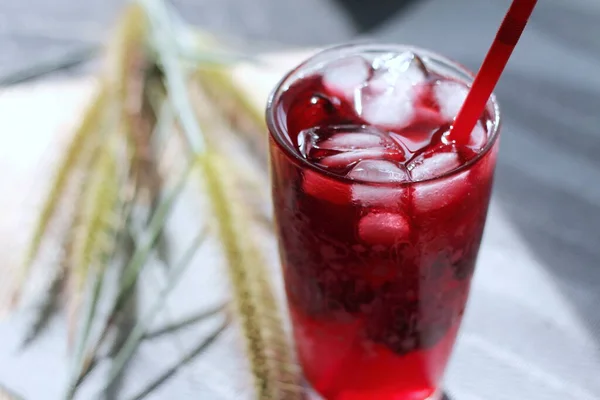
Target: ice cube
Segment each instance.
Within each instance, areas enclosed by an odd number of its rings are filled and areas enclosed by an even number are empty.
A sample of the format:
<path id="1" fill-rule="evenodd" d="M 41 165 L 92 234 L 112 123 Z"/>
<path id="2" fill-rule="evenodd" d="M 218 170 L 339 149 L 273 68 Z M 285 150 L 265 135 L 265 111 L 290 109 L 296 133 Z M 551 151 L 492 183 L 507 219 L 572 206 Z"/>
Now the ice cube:
<path id="1" fill-rule="evenodd" d="M 319 136 L 315 129 L 307 129 L 302 131 L 298 134 L 297 141 L 299 150 L 302 156 L 308 159 L 311 151 L 317 142 L 319 138 Z"/>
<path id="2" fill-rule="evenodd" d="M 300 132 L 297 140 L 300 153 L 307 159 L 326 166 L 340 166 L 346 162 L 346 166 L 361 159 L 361 157 L 374 158 L 385 155 L 387 150 L 402 158 L 404 153 L 401 147 L 390 137 L 388 133 L 375 128 L 361 125 L 334 125 L 317 127 Z M 344 151 L 350 153 L 345 155 Z"/>
<path id="3" fill-rule="evenodd" d="M 376 125 L 382 127 L 396 129 L 401 129 L 409 125 L 413 119 L 415 114 L 415 110 L 412 99 L 406 91 L 397 91 L 392 89 L 380 94 L 371 94 L 363 93 L 360 104 L 357 108 L 357 110 L 363 119 L 370 124 Z"/>
<path id="4" fill-rule="evenodd" d="M 351 188 L 351 198 L 354 203 L 363 207 L 370 207 L 393 208 L 397 207 L 407 195 L 407 189 L 403 187 L 395 187 L 377 186 L 365 184 L 354 184 Z"/>
<path id="5" fill-rule="evenodd" d="M 355 107 L 358 114 L 369 123 L 388 128 L 400 129 L 410 124 L 415 115 L 415 104 L 417 93 L 415 86 L 425 82 L 427 73 L 421 60 L 412 53 L 404 53 L 399 55 L 388 55 L 375 59 L 373 64 L 375 69 L 373 76 L 360 90 L 360 95 L 355 95 Z"/>
<path id="6" fill-rule="evenodd" d="M 404 215 L 397 213 L 370 213 L 361 218 L 358 225 L 358 231 L 360 239 L 371 245 L 379 245 L 390 246 L 409 241 L 410 228 L 410 224 L 408 220 Z"/>
<path id="7" fill-rule="evenodd" d="M 351 199 L 351 192 L 350 185 L 337 181 L 326 176 L 321 173 L 307 169 L 304 172 L 303 187 L 303 191 L 307 194 L 325 201 L 340 205 L 349 204 Z"/>
<path id="8" fill-rule="evenodd" d="M 368 133 L 339 133 L 341 134 L 336 134 L 319 144 L 319 148 L 330 150 L 345 151 L 358 149 L 362 149 L 382 147 L 386 144 L 386 140 L 381 136 Z"/>
<path id="9" fill-rule="evenodd" d="M 452 150 L 452 146 L 448 145 L 434 150 L 434 151 L 423 154 L 414 159 L 408 166 L 413 181 L 421 181 L 437 177 L 454 169 L 460 166 L 461 162 L 458 154 Z"/>
<path id="10" fill-rule="evenodd" d="M 452 81 L 437 81 L 433 88 L 434 94 L 440 108 L 440 112 L 443 118 L 448 122 L 453 121 L 457 115 L 465 100 L 469 89 L 464 85 L 458 82 Z"/>
<path id="11" fill-rule="evenodd" d="M 349 166 L 359 161 L 373 159 L 378 159 L 387 158 L 389 151 L 384 148 L 376 148 L 374 149 L 363 149 L 344 152 L 326 157 L 320 160 L 319 163 L 324 166 L 337 168 Z"/>
<path id="12" fill-rule="evenodd" d="M 478 122 L 471 133 L 471 134 L 468 146 L 477 151 L 481 150 L 485 145 L 487 141 L 487 134 L 485 129 L 482 123 Z"/>
<path id="13" fill-rule="evenodd" d="M 404 168 L 392 162 L 384 160 L 365 160 L 357 163 L 347 176 L 353 179 L 372 182 L 404 182 L 409 180 L 409 174 Z"/>
<path id="14" fill-rule="evenodd" d="M 482 123 L 479 120 L 471 132 L 467 145 L 472 151 L 479 152 L 486 145 L 487 141 L 487 132 Z M 449 125 L 444 125 L 443 129 L 449 128 L 441 135 L 441 142 L 445 144 L 451 144 L 455 143 L 455 141 Z"/>
<path id="15" fill-rule="evenodd" d="M 433 85 L 430 81 L 425 83 L 416 85 L 414 89 L 415 93 L 415 118 L 413 122 L 424 127 L 426 126 L 434 129 L 448 123 L 447 119 L 442 116 L 440 112 L 438 103 L 433 92 Z"/>
<path id="16" fill-rule="evenodd" d="M 425 213 L 444 208 L 465 198 L 469 195 L 471 184 L 469 177 L 470 171 L 465 171 L 453 176 L 430 182 L 416 183 L 412 190 L 411 199 L 416 213 Z"/>
<path id="17" fill-rule="evenodd" d="M 323 83 L 327 90 L 332 94 L 350 100 L 354 97 L 355 90 L 364 84 L 369 77 L 370 69 L 365 59 L 359 56 L 352 56 L 338 60 L 327 65 L 323 73 Z"/>
<path id="18" fill-rule="evenodd" d="M 390 53 L 376 58 L 373 62 L 373 67 L 375 70 L 375 77 L 383 76 L 385 81 L 390 85 L 394 85 L 398 82 L 410 82 L 411 86 L 426 81 L 428 72 L 422 59 L 412 52 L 406 52 L 400 54 Z"/>

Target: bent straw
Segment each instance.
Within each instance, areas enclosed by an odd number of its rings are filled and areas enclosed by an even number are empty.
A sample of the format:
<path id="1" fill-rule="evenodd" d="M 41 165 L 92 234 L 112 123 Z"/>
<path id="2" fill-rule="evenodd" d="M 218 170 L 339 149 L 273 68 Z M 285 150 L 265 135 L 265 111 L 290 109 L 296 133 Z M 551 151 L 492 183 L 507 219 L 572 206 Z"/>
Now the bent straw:
<path id="1" fill-rule="evenodd" d="M 482 114 L 491 95 L 513 51 L 516 46 L 538 0 L 514 0 L 509 9 L 486 56 L 469 92 L 457 116 L 449 133 L 449 139 L 461 144 L 468 143 L 471 132 Z"/>

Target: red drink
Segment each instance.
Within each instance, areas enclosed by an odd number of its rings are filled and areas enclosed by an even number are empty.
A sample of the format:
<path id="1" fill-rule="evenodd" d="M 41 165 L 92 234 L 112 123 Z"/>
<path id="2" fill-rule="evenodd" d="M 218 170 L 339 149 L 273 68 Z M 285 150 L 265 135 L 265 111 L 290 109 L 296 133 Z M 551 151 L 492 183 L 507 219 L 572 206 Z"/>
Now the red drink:
<path id="1" fill-rule="evenodd" d="M 473 79 L 467 70 L 426 50 L 361 45 L 339 47 L 322 52 L 291 72 L 274 92 L 267 110 L 270 135 L 274 205 L 286 291 L 298 355 L 308 382 L 326 400 L 422 400 L 435 398 L 463 315 L 484 226 L 492 186 L 499 122 L 498 110 L 493 99 L 465 147 L 450 142 L 447 133 Z"/>

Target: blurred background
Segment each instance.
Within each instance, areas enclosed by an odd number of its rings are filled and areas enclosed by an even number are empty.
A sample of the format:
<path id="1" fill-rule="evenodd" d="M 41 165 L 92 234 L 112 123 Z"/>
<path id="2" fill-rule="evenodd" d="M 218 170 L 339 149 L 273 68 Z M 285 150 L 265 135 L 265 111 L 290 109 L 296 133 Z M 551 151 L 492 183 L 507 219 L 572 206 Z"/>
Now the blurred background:
<path id="1" fill-rule="evenodd" d="M 433 45 L 442 51 L 447 47 L 446 41 L 466 49 L 481 50 L 480 45 L 487 42 L 509 0 L 458 0 L 446 5 L 442 0 L 380 0 L 367 3 L 359 0 L 225 0 L 221 1 L 203 0 L 175 0 L 174 5 L 191 21 L 214 32 L 240 36 L 253 40 L 305 46 L 310 45 L 322 45 L 346 40 L 360 34 L 368 34 L 380 39 L 416 42 L 416 44 Z M 101 41 L 107 32 L 107 28 L 117 15 L 124 2 L 119 0 L 77 2 L 72 0 L 35 0 L 26 2 L 4 2 L 0 7 L 0 72 L 5 73 L 31 63 Z M 567 3 L 559 0 L 545 0 L 540 2 L 534 18 L 535 31 L 544 36 L 550 47 L 565 47 L 597 55 L 599 43 L 597 39 L 598 3 L 594 0 L 575 0 Z"/>
<path id="2" fill-rule="evenodd" d="M 432 47 L 451 56 L 458 57 L 475 68 L 510 0 L 457 0 L 450 3 L 439 0 L 380 0 L 368 2 L 357 0 L 221 0 L 174 0 L 173 4 L 189 21 L 215 33 L 241 37 L 256 42 L 275 45 L 317 46 L 346 41 L 360 34 L 386 41 L 405 42 Z M 0 73 L 4 75 L 36 62 L 79 51 L 98 44 L 106 37 L 109 28 L 125 2 L 118 0 L 76 2 L 72 0 L 34 0 L 26 2 L 4 2 L 0 7 Z M 538 6 L 525 42 L 535 44 L 535 54 L 528 58 L 523 54 L 532 53 L 530 45 L 522 45 L 514 63 L 534 64 L 531 60 L 540 60 L 538 68 L 551 67 L 557 72 L 574 59 L 586 59 L 591 62 L 598 55 L 599 45 L 597 37 L 600 8 L 596 0 L 576 0 L 568 2 L 557 0 L 542 0 Z"/>
<path id="3" fill-rule="evenodd" d="M 600 202 L 600 10 L 599 0 L 541 0 L 496 90 L 504 115 L 500 156 L 493 202 L 463 337 L 448 375 L 450 393 L 458 400 L 600 400 Z M 217 34 L 250 41 L 257 51 L 317 47 L 358 39 L 411 44 L 435 50 L 477 70 L 511 1 L 495 0 L 175 0 L 173 4 L 189 22 Z M 46 80 L 88 75 L 99 65 L 91 56 L 104 39 L 125 2 L 118 0 L 31 0 L 0 2 L 0 82 L 11 83 L 35 75 L 40 65 L 53 66 L 71 59 L 69 67 L 42 77 Z"/>

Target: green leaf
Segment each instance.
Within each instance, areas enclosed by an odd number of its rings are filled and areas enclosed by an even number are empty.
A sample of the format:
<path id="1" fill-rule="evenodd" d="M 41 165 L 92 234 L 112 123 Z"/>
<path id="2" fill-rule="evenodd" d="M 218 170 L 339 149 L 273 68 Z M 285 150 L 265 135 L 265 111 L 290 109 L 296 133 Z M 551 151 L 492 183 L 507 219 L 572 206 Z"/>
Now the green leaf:
<path id="1" fill-rule="evenodd" d="M 159 63 L 162 68 L 166 78 L 166 84 L 167 94 L 183 130 L 190 133 L 185 137 L 190 141 L 189 145 L 197 152 L 201 152 L 205 145 L 203 136 L 194 116 L 194 111 L 190 103 L 186 86 L 186 77 L 183 72 L 182 64 L 178 58 L 174 39 L 175 29 L 171 23 L 169 10 L 161 0 L 138 0 L 146 11 L 151 28 L 151 38 L 159 57 Z"/>
<path id="2" fill-rule="evenodd" d="M 163 308 L 168 296 L 179 281 L 191 263 L 198 249 L 206 238 L 206 230 L 204 229 L 198 234 L 184 254 L 182 258 L 174 267 L 168 278 L 165 287 L 157 295 L 156 300 L 146 315 L 135 325 L 124 344 L 115 357 L 109 373 L 107 386 L 109 386 L 122 372 L 125 365 L 132 357 L 145 335 L 149 325 L 153 322 L 159 311 Z"/>
<path id="3" fill-rule="evenodd" d="M 138 317 L 137 285 L 135 285 L 131 296 L 119 313 L 115 326 L 116 333 L 110 349 L 109 356 L 113 359 L 123 346 L 131 333 L 137 321 Z M 118 399 L 120 390 L 125 376 L 125 372 L 108 384 L 105 390 L 105 400 L 109 400 Z M 118 279 L 122 277 L 126 263 L 131 257 L 136 246 L 135 239 L 130 235 L 123 232 L 124 240 L 124 258 L 125 262 L 122 263 L 121 273 Z"/>
<path id="4" fill-rule="evenodd" d="M 27 348 L 41 333 L 47 326 L 58 309 L 60 297 L 65 282 L 65 275 L 64 270 L 61 266 L 52 280 L 48 288 L 45 292 L 45 295 L 40 304 L 35 318 L 21 345 L 21 349 Z"/>
<path id="5" fill-rule="evenodd" d="M 222 324 L 209 336 L 198 343 L 191 351 L 172 366 L 170 367 L 138 394 L 132 397 L 131 400 L 142 400 L 148 396 L 177 373 L 181 369 L 192 361 L 214 343 L 229 325 L 230 321 L 227 317 Z"/>
<path id="6" fill-rule="evenodd" d="M 208 153 L 200 156 L 200 170 L 203 177 L 227 263 L 230 279 L 232 283 L 236 307 L 246 341 L 246 347 L 255 379 L 257 397 L 263 399 L 302 399 L 302 389 L 300 385 L 300 372 L 292 357 L 290 345 L 281 320 L 279 306 L 274 296 L 269 273 L 266 268 L 265 259 L 249 228 L 251 221 L 240 199 L 235 198 L 235 184 L 228 175 L 228 163 L 225 158 L 217 154 Z"/>
<path id="7" fill-rule="evenodd" d="M 131 296 L 140 273 L 147 261 L 151 253 L 157 237 L 165 222 L 171 208 L 174 202 L 185 186 L 188 180 L 188 177 L 194 166 L 193 162 L 180 176 L 174 188 L 164 196 L 156 210 L 150 222 L 148 229 L 143 236 L 140 244 L 136 247 L 131 259 L 126 265 L 120 287 L 116 298 L 108 314 L 109 318 L 104 325 L 98 339 L 95 344 L 89 347 L 84 357 L 80 357 L 76 374 L 71 381 L 71 387 L 77 387 L 89 372 L 91 366 L 95 365 L 95 361 L 97 353 L 107 336 L 116 317 Z"/>
<path id="8" fill-rule="evenodd" d="M 174 323 L 168 325 L 143 334 L 143 340 L 152 340 L 157 339 L 169 334 L 177 332 L 188 327 L 204 320 L 210 317 L 222 312 L 226 309 L 227 303 L 225 303 L 209 309 L 207 310 L 203 310 L 199 312 Z"/>
<path id="9" fill-rule="evenodd" d="M 164 69 L 165 83 L 171 103 L 178 118 L 191 153 L 198 163 L 198 169 L 204 181 L 219 235 L 224 250 L 233 287 L 236 306 L 243 328 L 256 384 L 257 396 L 262 399 L 298 399 L 302 397 L 299 370 L 292 360 L 291 351 L 279 315 L 279 310 L 269 283 L 269 276 L 259 249 L 253 241 L 251 232 L 247 231 L 249 223 L 238 200 L 231 197 L 235 191 L 230 182 L 225 160 L 207 146 L 189 98 L 189 94 L 185 87 L 186 77 L 181 65 L 177 62 L 169 45 L 173 43 L 175 32 L 170 20 L 169 13 L 161 0 L 140 0 L 148 14 L 161 64 Z"/>

